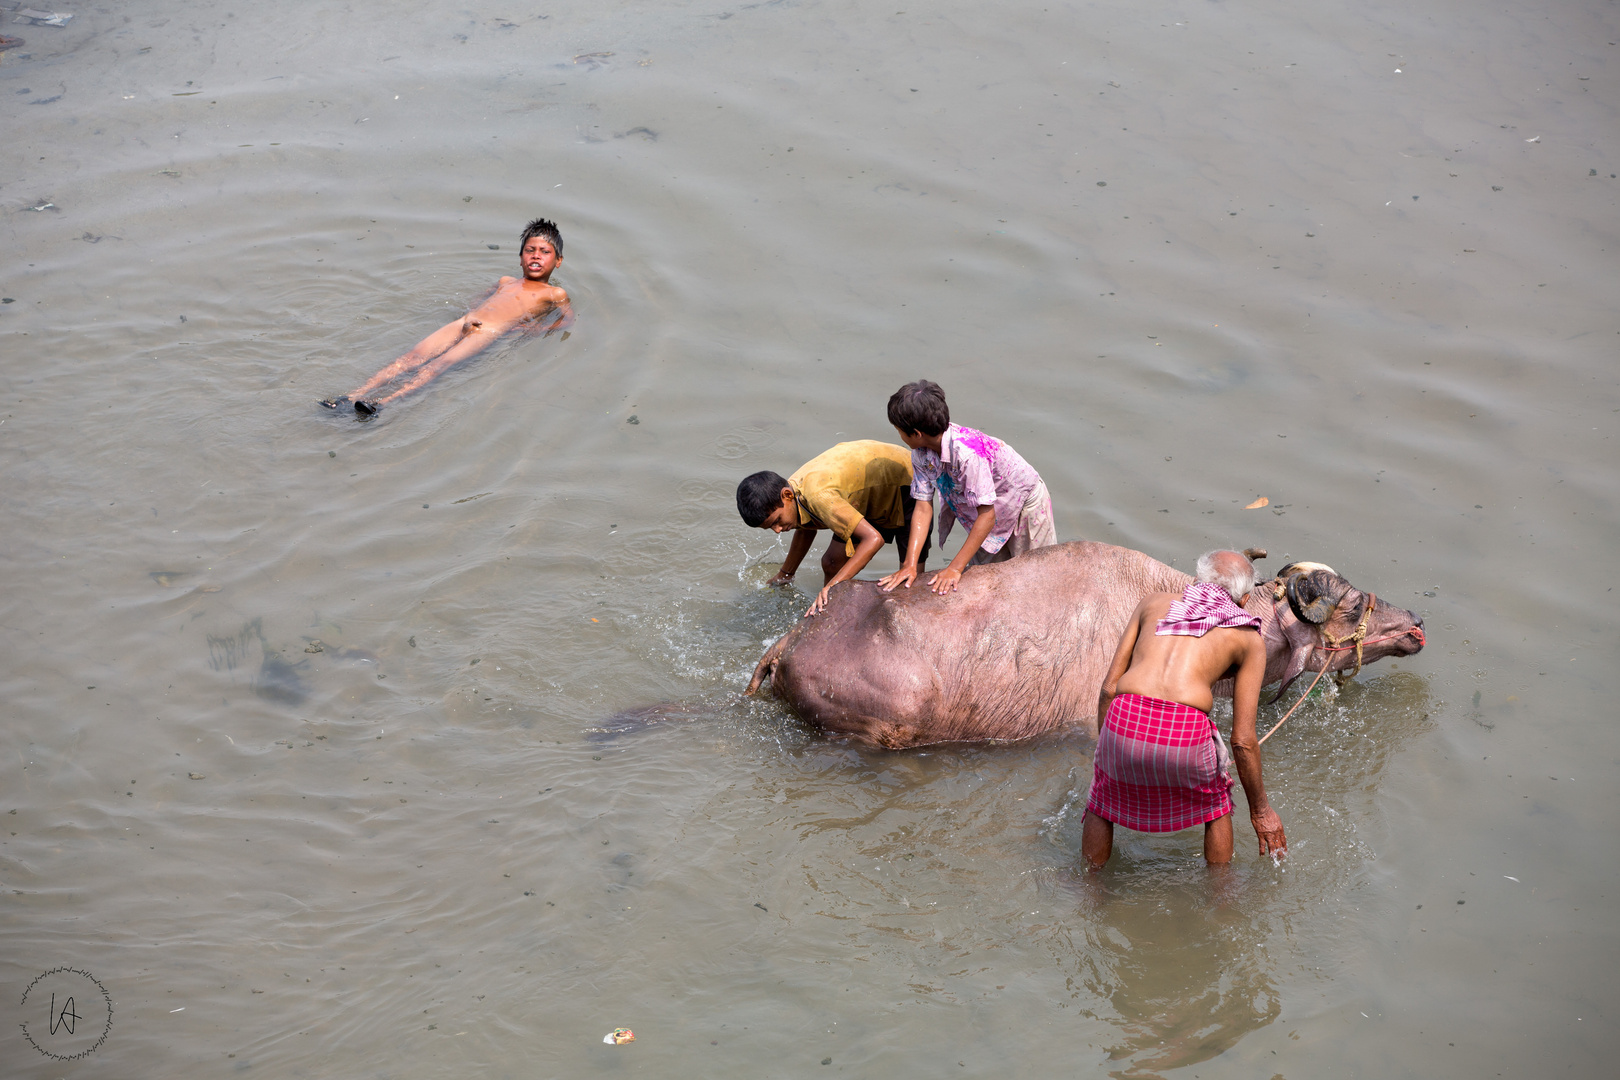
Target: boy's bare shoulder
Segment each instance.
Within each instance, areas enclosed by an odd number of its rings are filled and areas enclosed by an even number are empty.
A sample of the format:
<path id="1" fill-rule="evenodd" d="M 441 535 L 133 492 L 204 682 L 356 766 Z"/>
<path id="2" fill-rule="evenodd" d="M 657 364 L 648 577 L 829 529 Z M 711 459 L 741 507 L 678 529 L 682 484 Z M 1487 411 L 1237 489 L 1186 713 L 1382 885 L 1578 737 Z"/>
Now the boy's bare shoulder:
<path id="1" fill-rule="evenodd" d="M 544 306 L 548 308 L 560 307 L 568 303 L 568 295 L 565 290 L 548 282 L 533 292 L 531 303 L 537 307 Z"/>

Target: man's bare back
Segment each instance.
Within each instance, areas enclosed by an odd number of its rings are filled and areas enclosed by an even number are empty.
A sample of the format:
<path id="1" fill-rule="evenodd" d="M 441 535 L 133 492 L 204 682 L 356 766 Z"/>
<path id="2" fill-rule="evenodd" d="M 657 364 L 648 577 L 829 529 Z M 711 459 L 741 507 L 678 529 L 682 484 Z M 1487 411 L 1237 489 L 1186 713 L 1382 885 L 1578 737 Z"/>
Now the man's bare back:
<path id="1" fill-rule="evenodd" d="M 1207 713 L 1213 708 L 1212 686 L 1217 680 L 1239 674 L 1242 664 L 1257 651 L 1263 677 L 1265 656 L 1263 641 L 1252 630 L 1216 628 L 1199 637 L 1173 635 L 1155 636 L 1155 628 L 1181 594 L 1173 593 L 1151 594 L 1141 602 L 1118 650 L 1127 656 L 1129 667 L 1119 676 L 1113 694 L 1128 693 L 1186 704 Z M 1106 701 L 1101 707 L 1105 716 Z"/>
<path id="2" fill-rule="evenodd" d="M 350 402 L 361 416 L 373 416 L 384 406 L 420 388 L 451 367 L 489 347 L 508 332 L 525 324 L 535 324 L 555 312 L 561 312 L 545 332 L 549 334 L 572 324 L 573 316 L 566 291 L 549 283 L 551 274 L 562 260 L 560 236 L 551 222 L 535 221 L 526 229 L 520 256 L 523 278 L 501 277 L 494 291 L 469 314 L 438 329 L 407 353 L 390 363 L 350 394 L 320 402 L 331 410 Z M 372 400 L 368 395 L 406 374 L 410 376 L 405 383 L 386 396 Z"/>

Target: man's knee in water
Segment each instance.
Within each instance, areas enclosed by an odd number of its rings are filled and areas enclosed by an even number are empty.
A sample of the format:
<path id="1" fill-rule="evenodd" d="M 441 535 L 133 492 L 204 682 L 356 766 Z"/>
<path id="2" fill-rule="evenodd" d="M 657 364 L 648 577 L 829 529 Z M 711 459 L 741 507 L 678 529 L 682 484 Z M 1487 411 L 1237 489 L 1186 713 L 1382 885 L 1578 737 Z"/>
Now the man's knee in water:
<path id="1" fill-rule="evenodd" d="M 1230 863 L 1234 853 L 1233 816 L 1230 812 L 1205 824 L 1204 848 L 1203 853 L 1207 863 L 1212 866 L 1222 866 Z"/>
<path id="2" fill-rule="evenodd" d="M 1111 856 L 1114 824 L 1092 812 L 1086 811 L 1083 818 L 1082 841 L 1082 854 L 1091 869 L 1100 870 L 1107 862 Z"/>

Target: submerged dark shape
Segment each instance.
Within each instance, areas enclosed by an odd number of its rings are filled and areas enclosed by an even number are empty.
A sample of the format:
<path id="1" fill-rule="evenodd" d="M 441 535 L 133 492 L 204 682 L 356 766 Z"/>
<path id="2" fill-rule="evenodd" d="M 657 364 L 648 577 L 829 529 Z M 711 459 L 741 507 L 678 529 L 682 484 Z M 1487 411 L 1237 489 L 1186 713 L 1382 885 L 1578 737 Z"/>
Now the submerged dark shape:
<path id="1" fill-rule="evenodd" d="M 662 723 L 687 722 L 709 714 L 702 710 L 677 702 L 662 702 L 657 704 L 624 710 L 605 718 L 587 732 L 586 737 L 588 742 L 610 742 L 622 736 L 639 732 Z"/>
<path id="2" fill-rule="evenodd" d="M 1140 600 L 1151 591 L 1180 592 L 1192 578 L 1140 552 L 1101 543 L 1072 541 L 968 572 L 955 593 L 941 596 L 919 585 L 885 594 L 875 582 L 853 581 L 834 590 L 826 611 L 802 621 L 764 653 L 747 692 L 770 680 L 772 691 L 804 719 L 831 734 L 890 749 L 954 741 L 1017 740 L 1073 725 L 1095 734 L 1098 691 L 1126 623 Z M 1424 644 L 1421 618 L 1356 589 L 1322 564 L 1294 563 L 1272 581 L 1257 583 L 1246 607 L 1261 618 L 1268 657 L 1266 682 L 1288 684 L 1303 671 L 1351 672 L 1382 657 L 1414 655 Z M 1215 685 L 1217 695 L 1231 696 L 1230 680 Z M 1353 639 L 1364 624 L 1358 649 Z"/>
<path id="3" fill-rule="evenodd" d="M 259 668 L 251 683 L 254 692 L 265 699 L 285 704 L 299 704 L 308 698 L 309 694 L 303 677 L 308 661 L 289 662 L 270 646 L 263 633 L 261 617 L 245 623 L 237 634 L 229 636 L 207 635 L 210 667 L 216 671 L 234 672 L 247 667 L 256 649 L 260 658 Z"/>
<path id="4" fill-rule="evenodd" d="M 303 676 L 303 670 L 307 669 L 308 661 L 290 662 L 278 654 L 266 649 L 257 676 L 253 681 L 253 691 L 262 698 L 283 704 L 296 705 L 308 700 L 309 692 Z"/>

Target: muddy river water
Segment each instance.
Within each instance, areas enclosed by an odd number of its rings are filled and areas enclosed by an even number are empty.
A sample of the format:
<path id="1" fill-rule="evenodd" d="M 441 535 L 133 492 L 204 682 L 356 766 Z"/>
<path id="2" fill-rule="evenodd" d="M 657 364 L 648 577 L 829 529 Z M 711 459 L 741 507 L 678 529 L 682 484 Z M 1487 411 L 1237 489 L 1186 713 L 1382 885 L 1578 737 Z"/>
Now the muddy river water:
<path id="1" fill-rule="evenodd" d="M 0 1072 L 9 1077 L 1153 1076 L 1610 1076 L 1615 1068 L 1620 733 L 1614 724 L 1620 313 L 1620 10 L 1610 3 L 959 3 L 382 3 L 84 2 L 64 28 L 0 19 L 21 44 L 0 53 L 0 544 Z M 731 494 L 744 473 L 795 467 L 843 438 L 888 438 L 886 395 L 919 376 L 943 383 L 958 419 L 1010 441 L 1049 484 L 1061 537 L 1129 545 L 1184 569 L 1214 545 L 1267 547 L 1264 569 L 1313 558 L 1426 619 L 1429 647 L 1314 698 L 1265 748 L 1266 779 L 1292 844 L 1283 866 L 1258 858 L 1243 820 L 1233 873 L 1213 881 L 1199 863 L 1199 834 L 1122 834 L 1106 873 L 1076 874 L 1091 745 L 1083 736 L 889 754 L 825 740 L 771 700 L 738 700 L 756 659 L 808 604 L 813 563 L 787 592 L 766 587 L 787 543 L 739 523 Z M 516 271 L 518 230 L 538 214 L 560 222 L 577 322 L 567 336 L 512 338 L 369 424 L 318 409 Z M 82 982 L 74 1033 L 29 987 L 58 967 L 88 972 L 114 1005 L 108 1030 Z M 659 724 L 613 719 L 664 702 Z"/>

